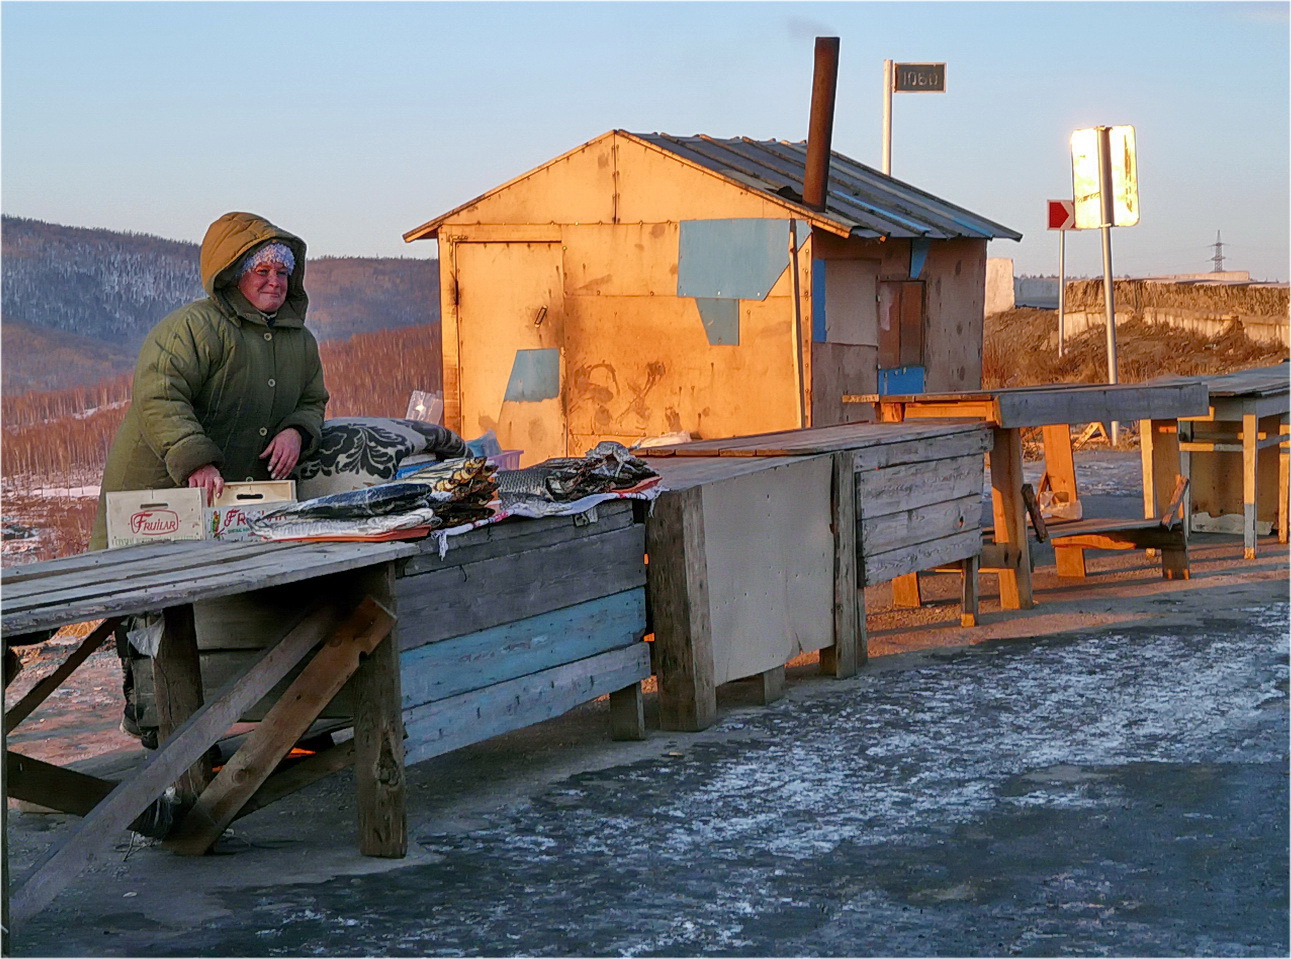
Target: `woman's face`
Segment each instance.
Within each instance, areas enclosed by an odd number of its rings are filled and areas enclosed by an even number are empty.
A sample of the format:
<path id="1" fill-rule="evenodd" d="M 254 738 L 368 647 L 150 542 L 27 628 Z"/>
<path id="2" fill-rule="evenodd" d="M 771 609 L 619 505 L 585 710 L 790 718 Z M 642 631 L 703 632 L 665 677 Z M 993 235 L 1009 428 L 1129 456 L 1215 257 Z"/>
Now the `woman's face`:
<path id="1" fill-rule="evenodd" d="M 242 276 L 238 282 L 238 289 L 252 306 L 264 313 L 275 313 L 284 303 L 287 297 L 289 273 L 285 265 L 273 262 L 260 264 Z"/>

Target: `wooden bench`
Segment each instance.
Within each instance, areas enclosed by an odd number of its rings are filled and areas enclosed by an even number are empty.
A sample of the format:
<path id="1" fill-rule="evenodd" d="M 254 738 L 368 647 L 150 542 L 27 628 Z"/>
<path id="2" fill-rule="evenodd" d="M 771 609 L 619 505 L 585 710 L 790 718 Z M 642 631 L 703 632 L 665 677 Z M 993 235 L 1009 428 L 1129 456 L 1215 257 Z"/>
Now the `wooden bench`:
<path id="1" fill-rule="evenodd" d="M 1163 577 L 1167 579 L 1186 579 L 1190 577 L 1187 549 L 1187 530 L 1183 517 L 1184 499 L 1189 484 L 1185 477 L 1178 475 L 1174 495 L 1164 513 L 1157 519 L 1132 520 L 1124 519 L 1085 519 L 1047 523 L 1041 521 L 1036 531 L 1039 541 L 1047 539 L 1053 544 L 1058 575 L 1079 578 L 1086 577 L 1085 549 L 1121 550 L 1138 549 L 1160 551 Z"/>

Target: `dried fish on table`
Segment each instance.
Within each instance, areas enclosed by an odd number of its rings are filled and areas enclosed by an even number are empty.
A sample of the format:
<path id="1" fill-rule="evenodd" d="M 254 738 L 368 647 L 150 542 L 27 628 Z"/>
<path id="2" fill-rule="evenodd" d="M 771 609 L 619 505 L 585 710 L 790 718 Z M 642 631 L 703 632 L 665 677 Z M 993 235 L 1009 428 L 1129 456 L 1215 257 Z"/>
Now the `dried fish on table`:
<path id="1" fill-rule="evenodd" d="M 443 521 L 432 508 L 421 508 L 402 513 L 343 519 L 316 518 L 300 520 L 285 515 L 275 520 L 269 513 L 248 520 L 252 533 L 263 539 L 278 541 L 289 540 L 376 540 L 406 538 L 423 535 L 443 525 Z"/>
<path id="2" fill-rule="evenodd" d="M 621 444 L 605 440 L 582 457 L 552 458 L 525 469 L 498 472 L 499 497 L 504 511 L 518 504 L 565 503 L 585 497 L 634 487 L 658 474 Z"/>
<path id="3" fill-rule="evenodd" d="M 346 492 L 333 494 L 288 504 L 265 512 L 264 519 L 289 517 L 295 520 L 330 519 L 358 519 L 404 513 L 430 507 L 449 498 L 447 494 L 439 493 L 423 483 L 394 482 Z"/>

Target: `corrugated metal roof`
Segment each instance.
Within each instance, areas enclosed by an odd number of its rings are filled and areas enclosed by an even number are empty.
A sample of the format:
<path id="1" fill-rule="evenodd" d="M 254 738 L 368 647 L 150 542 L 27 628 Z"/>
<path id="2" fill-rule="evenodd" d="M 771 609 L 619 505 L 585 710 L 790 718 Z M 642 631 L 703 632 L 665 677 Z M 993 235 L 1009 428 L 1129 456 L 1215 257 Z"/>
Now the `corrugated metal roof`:
<path id="1" fill-rule="evenodd" d="M 1022 234 L 886 175 L 832 150 L 824 218 L 840 223 L 855 237 L 1020 239 Z M 661 133 L 645 134 L 625 133 L 711 171 L 800 205 L 806 164 L 806 143 L 742 138 L 720 139 L 703 135 L 676 137 Z"/>

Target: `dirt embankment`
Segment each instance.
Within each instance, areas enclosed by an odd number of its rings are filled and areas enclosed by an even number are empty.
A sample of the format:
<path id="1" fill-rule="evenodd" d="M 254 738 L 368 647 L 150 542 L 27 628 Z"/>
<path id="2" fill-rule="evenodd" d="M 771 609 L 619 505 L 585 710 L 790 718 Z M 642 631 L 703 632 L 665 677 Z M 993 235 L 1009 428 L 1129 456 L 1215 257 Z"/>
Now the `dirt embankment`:
<path id="1" fill-rule="evenodd" d="M 1054 383 L 1107 383 L 1107 353 L 1105 328 L 1096 327 L 1066 338 L 1064 353 L 1059 357 L 1057 311 L 1020 307 L 985 317 L 983 360 L 983 388 L 1002 388 Z M 1117 323 L 1118 382 L 1133 383 L 1168 375 L 1191 376 L 1219 374 L 1280 363 L 1289 358 L 1286 347 L 1251 340 L 1236 321 L 1215 338 L 1133 318 Z"/>

